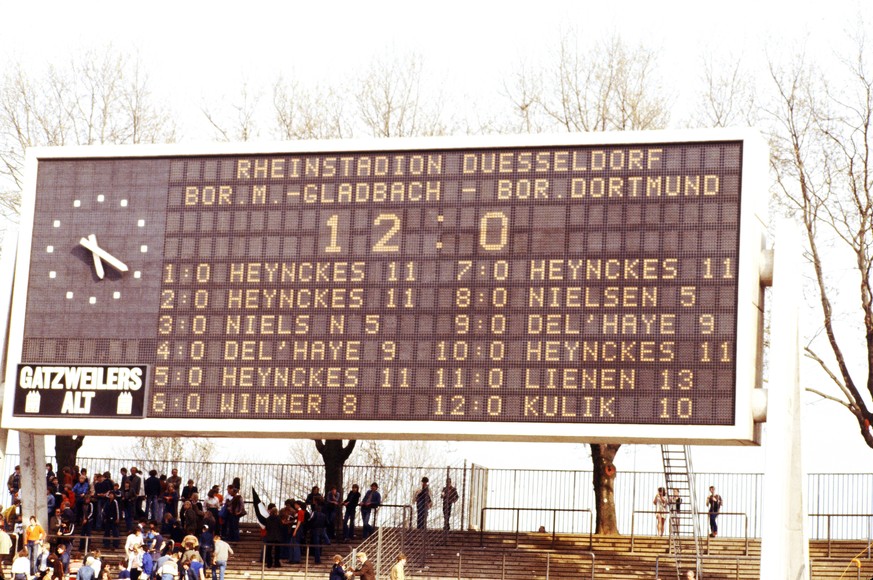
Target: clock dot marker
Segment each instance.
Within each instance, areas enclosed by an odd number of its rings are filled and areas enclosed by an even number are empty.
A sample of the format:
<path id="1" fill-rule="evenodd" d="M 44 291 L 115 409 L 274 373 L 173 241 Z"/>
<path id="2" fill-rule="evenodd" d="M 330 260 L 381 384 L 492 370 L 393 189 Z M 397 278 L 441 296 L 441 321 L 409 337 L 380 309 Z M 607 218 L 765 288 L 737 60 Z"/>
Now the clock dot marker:
<path id="1" fill-rule="evenodd" d="M 74 294 L 73 293 L 72 291 L 68 291 L 66 294 L 66 298 L 68 299 L 72 299 Z"/>
<path id="2" fill-rule="evenodd" d="M 51 279 L 55 279 L 56 277 L 56 271 L 50 271 L 49 274 L 49 278 Z"/>
<path id="3" fill-rule="evenodd" d="M 143 253 L 147 253 L 148 249 L 147 245 L 141 245 L 140 248 L 140 252 Z"/>
<path id="4" fill-rule="evenodd" d="M 119 201 L 120 207 L 127 207 L 128 205 L 128 201 L 127 199 L 123 199 Z"/>
<path id="5" fill-rule="evenodd" d="M 136 279 L 140 279 L 141 277 L 141 272 L 139 271 L 135 271 L 134 274 L 134 278 Z"/>
<path id="6" fill-rule="evenodd" d="M 122 294 L 118 291 L 114 291 L 116 292 L 113 292 L 113 299 L 117 300 L 120 299 L 121 295 Z"/>
<path id="7" fill-rule="evenodd" d="M 73 207 L 76 208 L 80 207 L 81 205 L 81 200 L 76 199 L 76 200 L 73 201 Z"/>
<path id="8" fill-rule="evenodd" d="M 46 247 L 46 253 L 53 253 L 54 251 L 54 247 L 51 245 L 50 245 Z"/>
<path id="9" fill-rule="evenodd" d="M 144 227 L 145 223 L 145 221 L 144 219 L 140 219 L 139 221 L 138 219 L 137 226 L 140 227 Z"/>
<path id="10" fill-rule="evenodd" d="M 60 220 L 54 220 L 53 225 L 54 228 L 59 228 L 61 224 Z"/>
<path id="11" fill-rule="evenodd" d="M 102 203 L 105 201 L 105 197 L 103 194 L 99 194 L 97 197 L 97 201 L 98 203 Z"/>
<path id="12" fill-rule="evenodd" d="M 89 304 L 96 304 L 96 297 L 92 296 L 90 297 L 89 298 Z"/>

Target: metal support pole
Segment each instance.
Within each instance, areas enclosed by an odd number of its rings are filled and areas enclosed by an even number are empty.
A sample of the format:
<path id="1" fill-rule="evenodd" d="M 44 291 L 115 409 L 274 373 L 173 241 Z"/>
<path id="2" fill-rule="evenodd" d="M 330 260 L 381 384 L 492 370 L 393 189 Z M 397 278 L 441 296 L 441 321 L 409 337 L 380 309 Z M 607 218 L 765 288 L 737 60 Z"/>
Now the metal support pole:
<path id="1" fill-rule="evenodd" d="M 767 452 L 763 504 L 766 510 L 762 527 L 761 562 L 760 577 L 770 580 L 809 580 L 809 552 L 805 498 L 806 478 L 802 463 L 801 393 L 799 375 L 799 332 L 798 313 L 802 283 L 800 278 L 802 247 L 797 226 L 786 220 L 779 224 L 775 243 L 772 298 L 770 374 L 765 442 Z"/>

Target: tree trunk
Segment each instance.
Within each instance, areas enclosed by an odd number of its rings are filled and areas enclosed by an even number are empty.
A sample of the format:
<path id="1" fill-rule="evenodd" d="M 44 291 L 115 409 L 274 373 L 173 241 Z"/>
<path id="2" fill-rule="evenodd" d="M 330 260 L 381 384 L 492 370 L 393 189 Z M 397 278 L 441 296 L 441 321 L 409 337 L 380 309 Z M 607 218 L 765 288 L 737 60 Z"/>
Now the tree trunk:
<path id="1" fill-rule="evenodd" d="M 344 476 L 344 465 L 346 461 L 351 454 L 356 444 L 356 440 L 349 440 L 348 444 L 344 447 L 341 440 L 315 440 L 316 448 L 323 458 L 325 466 L 325 478 L 324 495 L 334 486 L 339 490 L 341 500 L 345 497 L 345 491 L 343 486 Z M 343 513 L 343 509 L 337 509 L 335 515 L 335 520 L 332 525 L 336 526 L 342 521 Z"/>
<path id="2" fill-rule="evenodd" d="M 613 460 L 621 444 L 600 444 L 592 443 L 590 446 L 592 455 L 593 471 L 593 482 L 596 506 L 596 528 L 595 533 L 606 535 L 619 535 L 614 498 L 614 482 L 616 471 Z"/>
<path id="3" fill-rule="evenodd" d="M 77 464 L 77 453 L 84 441 L 84 435 L 78 436 L 67 436 L 57 435 L 55 443 L 55 453 L 57 465 L 57 472 L 59 475 L 63 467 L 69 467 L 71 468 Z"/>
<path id="4" fill-rule="evenodd" d="M 315 440 L 316 448 L 323 458 L 325 466 L 325 484 L 324 488 L 325 494 L 333 485 L 343 494 L 343 477 L 344 465 L 346 461 L 351 454 L 356 444 L 356 440 L 349 440 L 348 444 L 344 447 L 342 440 Z"/>

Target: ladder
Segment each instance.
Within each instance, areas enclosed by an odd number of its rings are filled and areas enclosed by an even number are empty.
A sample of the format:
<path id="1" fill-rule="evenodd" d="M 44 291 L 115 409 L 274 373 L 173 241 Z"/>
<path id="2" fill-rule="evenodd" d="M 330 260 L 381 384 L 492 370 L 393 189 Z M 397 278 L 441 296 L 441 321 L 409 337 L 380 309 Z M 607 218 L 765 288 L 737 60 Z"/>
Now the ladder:
<path id="1" fill-rule="evenodd" d="M 697 499 L 693 482 L 693 472 L 689 447 L 678 445 L 662 445 L 661 449 L 669 509 L 668 517 L 670 552 L 675 557 L 678 579 L 682 572 L 681 565 L 683 558 L 689 560 L 693 558 L 697 577 L 701 578 L 700 561 L 700 537 L 701 533 Z"/>

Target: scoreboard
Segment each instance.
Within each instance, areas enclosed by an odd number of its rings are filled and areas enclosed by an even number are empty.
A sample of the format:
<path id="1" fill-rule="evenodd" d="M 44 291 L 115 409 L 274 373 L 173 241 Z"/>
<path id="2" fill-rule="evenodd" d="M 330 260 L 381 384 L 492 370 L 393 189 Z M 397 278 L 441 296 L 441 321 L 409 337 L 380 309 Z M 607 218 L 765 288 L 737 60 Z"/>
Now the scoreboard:
<path id="1" fill-rule="evenodd" d="M 757 216 L 765 190 L 766 150 L 757 135 L 736 131 L 285 143 L 273 146 L 58 148 L 31 150 L 17 258 L 3 421 L 4 427 L 51 433 L 171 433 L 459 439 L 750 442 L 754 439 L 750 400 L 757 378 L 760 313 L 758 270 L 762 228 Z"/>

